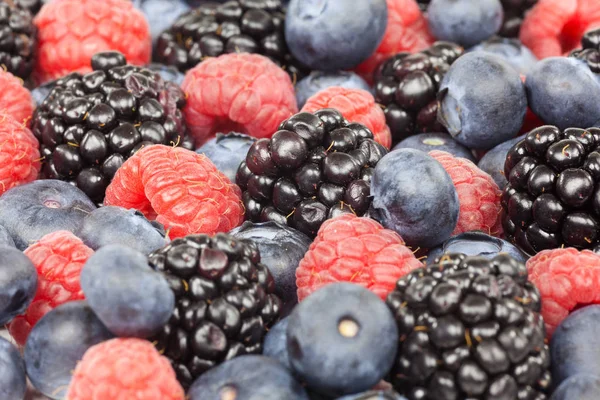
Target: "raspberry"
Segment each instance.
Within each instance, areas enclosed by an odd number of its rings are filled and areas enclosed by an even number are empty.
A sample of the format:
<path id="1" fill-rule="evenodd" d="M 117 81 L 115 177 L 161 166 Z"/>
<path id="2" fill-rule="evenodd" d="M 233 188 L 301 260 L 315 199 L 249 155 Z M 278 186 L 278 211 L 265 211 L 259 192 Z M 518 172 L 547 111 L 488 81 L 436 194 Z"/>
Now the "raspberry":
<path id="1" fill-rule="evenodd" d="M 586 31 L 600 26 L 600 3 L 596 0 L 540 0 L 526 15 L 521 28 L 520 38 L 523 44 L 531 49 L 536 56 L 541 59 L 547 57 L 560 56 L 578 47 L 581 39 Z"/>
<path id="2" fill-rule="evenodd" d="M 351 89 L 340 87 L 331 87 L 317 93 L 308 99 L 301 111 L 304 112 L 314 112 L 320 109 L 329 108 L 337 109 L 348 121 L 360 123 L 364 125 L 372 131 L 375 140 L 389 150 L 392 142 L 390 130 L 386 124 L 385 114 L 379 105 L 376 104 L 373 95 L 367 91 L 359 89 Z"/>
<path id="3" fill-rule="evenodd" d="M 21 123 L 26 123 L 31 118 L 35 106 L 31 94 L 23 85 L 23 81 L 19 78 L 10 73 L 0 69 L 0 87 L 2 87 L 2 91 L 0 95 L 0 109 L 2 112 L 10 115 L 17 121 Z"/>
<path id="4" fill-rule="evenodd" d="M 574 248 L 561 248 L 542 251 L 527 261 L 527 266 L 530 279 L 538 288 L 542 297 L 542 314 L 546 324 L 547 336 L 550 337 L 558 325 L 568 316 L 570 312 L 581 306 L 592 304 L 600 304 L 600 255 L 588 250 L 579 251 Z"/>
<path id="5" fill-rule="evenodd" d="M 167 358 L 161 356 L 151 343 L 145 340 L 132 338 L 116 338 L 98 344 L 88 349 L 76 367 L 66 397 L 71 400 L 111 399 L 162 400 L 183 400 L 185 396 L 183 389 L 177 381 L 174 371 Z"/>
<path id="6" fill-rule="evenodd" d="M 387 0 L 388 10 L 388 24 L 382 41 L 374 53 L 365 61 L 358 66 L 355 70 L 371 84 L 373 81 L 373 74 L 377 67 L 384 61 L 394 55 L 403 51 L 416 52 L 426 49 L 433 44 L 434 39 L 428 31 L 427 22 L 415 0 Z"/>
<path id="7" fill-rule="evenodd" d="M 169 229 L 169 237 L 175 238 L 197 233 L 213 235 L 218 232 L 227 232 L 242 223 L 244 214 L 240 189 L 218 170 L 207 157 L 186 149 L 161 145 L 152 145 L 142 149 L 124 163 L 119 169 L 106 191 L 105 204 L 138 209 L 149 219 L 155 219 Z"/>
<path id="8" fill-rule="evenodd" d="M 39 32 L 38 58 L 35 73 L 37 79 L 40 83 L 60 77 L 74 71 L 85 73 L 92 72 L 90 61 L 92 56 L 100 51 L 116 50 L 124 54 L 129 63 L 137 65 L 147 64 L 150 60 L 151 48 L 152 43 L 148 24 L 143 14 L 135 8 L 131 2 L 120 0 L 60 0 L 48 3 L 43 7 L 34 20 Z"/>
<path id="9" fill-rule="evenodd" d="M 288 74 L 266 57 L 257 54 L 239 53 L 232 53 L 209 59 L 201 63 L 187 73 L 181 87 L 189 98 L 184 111 L 185 118 L 191 134 L 195 139 L 198 147 L 217 133 L 235 131 L 259 138 L 268 138 L 275 133 L 279 124 L 297 112 L 297 106 L 294 89 Z"/>
<path id="10" fill-rule="evenodd" d="M 326 222 L 320 228 L 317 236 L 296 270 L 296 281 L 298 289 L 298 299 L 301 300 L 325 285 L 337 282 L 350 282 L 366 287 L 384 300 L 394 288 L 397 280 L 412 270 L 423 266 L 396 232 L 383 228 L 380 224 L 370 218 L 358 217 L 353 214 L 344 214 Z"/>
<path id="11" fill-rule="evenodd" d="M 494 236 L 501 236 L 502 230 L 500 216 L 501 208 L 501 191 L 491 176 L 481 170 L 471 161 L 463 158 L 455 157 L 446 152 L 434 150 L 428 153 L 441 164 L 450 176 L 456 188 L 458 194 L 460 205 L 459 219 L 456 227 L 452 234 L 455 235 L 466 232 L 478 230 Z"/>
<path id="12" fill-rule="evenodd" d="M 25 127 L 24 123 L 19 122 L 8 114 L 0 114 L 0 195 L 13 187 L 36 180 L 41 167 L 40 160 L 40 154 L 38 149 L 39 143 L 29 129 Z"/>
<path id="13" fill-rule="evenodd" d="M 87 259 L 93 254 L 93 250 L 88 247 L 78 238 L 68 231 L 58 231 L 46 235 L 37 242 L 26 249 L 24 253 L 34 264 L 38 273 L 38 286 L 36 294 L 32 302 L 24 314 L 15 318 L 8 326 L 9 331 L 11 335 L 19 345 L 24 345 L 29 334 L 34 325 L 47 313 L 59 305 L 72 301 L 85 299 L 79 281 L 80 273 Z"/>

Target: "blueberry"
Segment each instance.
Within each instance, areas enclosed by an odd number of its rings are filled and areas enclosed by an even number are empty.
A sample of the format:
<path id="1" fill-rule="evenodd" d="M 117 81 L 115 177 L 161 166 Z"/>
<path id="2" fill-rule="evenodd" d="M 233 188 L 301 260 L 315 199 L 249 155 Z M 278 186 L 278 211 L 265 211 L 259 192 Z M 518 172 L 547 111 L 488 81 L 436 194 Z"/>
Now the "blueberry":
<path id="1" fill-rule="evenodd" d="M 502 4 L 499 0 L 432 0 L 427 10 L 427 15 L 429 23 L 429 27 L 434 36 L 439 40 L 454 42 L 466 47 L 471 47 L 489 38 L 495 34 L 500 30 L 504 16 Z"/>
<path id="2" fill-rule="evenodd" d="M 382 39 L 387 25 L 388 12 L 386 0 L 291 0 L 286 16 L 285 25 L 285 35 L 288 46 L 292 55 L 302 63 L 314 70 L 333 71 L 352 69 L 366 59 L 375 51 Z"/>
<path id="3" fill-rule="evenodd" d="M 287 344 L 290 363 L 294 372 L 304 381 L 311 390 L 330 396 L 338 396 L 356 393 L 370 389 L 384 377 L 393 365 L 398 343 L 397 339 L 398 335 L 397 327 L 391 312 L 379 297 L 364 287 L 348 283 L 335 283 L 325 286 L 308 297 L 299 304 L 290 315 L 287 330 Z"/>
<path id="4" fill-rule="evenodd" d="M 46 234 L 60 230 L 77 231 L 86 215 L 96 208 L 90 199 L 78 188 L 66 182 L 57 180 L 40 180 L 12 188 L 3 194 L 0 198 L 0 224 L 4 226 L 12 237 L 18 249 L 23 250 Z"/>
<path id="5" fill-rule="evenodd" d="M 369 84 L 362 78 L 354 72 L 347 71 L 329 72 L 315 71 L 298 82 L 295 87 L 297 103 L 301 109 L 309 98 L 319 92 L 330 87 L 342 87 L 352 89 L 361 89 L 371 92 Z"/>
<path id="6" fill-rule="evenodd" d="M 174 294 L 163 275 L 150 267 L 144 254 L 123 245 L 108 245 L 95 252 L 88 260 L 82 270 L 80 280 L 82 289 L 90 306 L 99 318 L 111 332 L 118 336 L 146 338 L 154 334 L 167 323 L 174 310 L 175 302 Z"/>
<path id="7" fill-rule="evenodd" d="M 38 279 L 37 270 L 29 258 L 20 251 L 12 247 L 0 246 L 0 325 L 4 325 L 18 315 L 23 313 L 28 307 L 36 293 Z"/>
<path id="8" fill-rule="evenodd" d="M 149 24 L 150 30 L 153 40 L 156 40 L 161 33 L 169 28 L 181 14 L 189 11 L 190 7 L 184 0 L 133 0 L 134 6 L 143 12 Z"/>
<path id="9" fill-rule="evenodd" d="M 438 119 L 458 142 L 469 148 L 486 150 L 516 136 L 522 126 L 527 109 L 527 97 L 519 73 L 500 57 L 488 53 L 474 52 L 463 55 L 454 62 L 441 82 L 438 98 L 440 105 L 438 112 Z"/>
<path id="10" fill-rule="evenodd" d="M 161 226 L 157 226 L 155 221 L 152 223 L 145 218 L 142 213 L 134 209 L 128 210 L 124 208 L 115 206 L 104 206 L 93 211 L 84 218 L 80 228 L 76 233 L 83 240 L 86 245 L 95 250 L 110 244 L 121 244 L 132 248 L 147 255 L 153 251 L 163 247 L 167 244 L 164 231 Z"/>
<path id="11" fill-rule="evenodd" d="M 185 75 L 183 74 L 174 67 L 157 63 L 152 63 L 147 65 L 146 64 L 146 68 L 150 70 L 159 74 L 161 78 L 165 81 L 172 82 L 178 85 L 181 85 L 184 79 Z"/>
<path id="12" fill-rule="evenodd" d="M 302 386 L 294 378 L 288 370 L 277 361 L 271 358 L 258 355 L 243 355 L 230 360 L 208 371 L 199 377 L 190 388 L 186 398 L 190 400 L 221 400 L 225 399 L 246 400 L 309 400 L 308 396 Z"/>
<path id="13" fill-rule="evenodd" d="M 503 190 L 508 182 L 504 174 L 504 165 L 508 151 L 517 143 L 524 138 L 520 136 L 509 140 L 496 146 L 485 154 L 478 163 L 478 167 L 485 172 L 492 176 L 492 177 L 501 190 Z"/>
<path id="14" fill-rule="evenodd" d="M 406 400 L 406 398 L 393 391 L 377 391 L 374 390 L 365 392 L 362 393 L 354 394 L 337 398 L 336 400 Z"/>
<path id="15" fill-rule="evenodd" d="M 403 140 L 394 147 L 393 150 L 408 148 L 419 150 L 426 152 L 435 150 L 448 152 L 454 156 L 468 159 L 475 162 L 476 158 L 470 150 L 454 140 L 451 136 L 446 133 L 422 133 L 407 138 Z"/>
<path id="16" fill-rule="evenodd" d="M 0 225 L 0 246 L 16 247 L 14 241 L 11 236 L 7 229 L 4 226 Z"/>
<path id="17" fill-rule="evenodd" d="M 468 52 L 479 51 L 497 55 L 501 57 L 513 67 L 518 72 L 523 75 L 526 75 L 529 71 L 538 61 L 537 57 L 532 53 L 530 49 L 525 46 L 517 39 L 494 37 L 469 49 Z"/>
<path id="18" fill-rule="evenodd" d="M 387 228 L 394 230 L 399 233 L 409 245 L 414 246 L 433 247 L 448 239 L 455 228 L 458 220 L 459 208 L 458 195 L 452 180 L 440 163 L 422 151 L 411 149 L 403 149 L 390 152 L 380 160 L 375 169 L 371 184 L 371 194 L 373 198 L 370 214 Z"/>
<path id="19" fill-rule="evenodd" d="M 60 305 L 42 317 L 33 328 L 27 340 L 24 351 L 24 357 L 27 374 L 34 387 L 40 392 L 46 396 L 56 400 L 64 398 L 74 369 L 87 350 L 94 345 L 112 338 L 113 336 L 96 316 L 90 307 L 83 301 L 75 301 Z"/>
<path id="20" fill-rule="evenodd" d="M 600 84 L 597 77 L 589 68 L 585 62 L 574 58 L 558 57 L 551 57 L 538 62 L 530 71 L 525 82 L 529 104 L 533 112 L 542 119 L 545 123 L 556 126 L 563 130 L 570 127 L 588 128 L 600 120 L 600 108 L 597 101 L 600 96 Z"/>
<path id="21" fill-rule="evenodd" d="M 227 176 L 231 182 L 235 182 L 236 173 L 242 161 L 245 161 L 249 149 L 256 140 L 255 138 L 242 134 L 232 133 L 220 134 L 206 142 L 206 143 L 195 151 L 200 154 L 205 154 L 215 165 L 217 169 Z"/>
<path id="22" fill-rule="evenodd" d="M 0 338 L 0 398 L 4 400 L 20 400 L 24 399 L 27 387 L 26 380 L 25 365 L 17 348 L 4 338 Z"/>
<path id="23" fill-rule="evenodd" d="M 600 329 L 600 305 L 589 305 L 572 313 L 562 321 L 553 334 L 550 346 L 553 382 L 556 386 L 571 376 L 588 373 L 600 374 L 600 337 L 597 333 Z"/>
<path id="24" fill-rule="evenodd" d="M 575 375 L 562 382 L 554 392 L 549 400 L 596 400 L 600 398 L 600 376 L 592 374 L 592 370 L 587 373 Z"/>
<path id="25" fill-rule="evenodd" d="M 274 325 L 269 331 L 265 337 L 263 347 L 263 355 L 276 359 L 278 361 L 287 368 L 291 369 L 289 361 L 289 356 L 287 346 L 287 336 L 286 334 L 289 320 L 288 316 Z"/>
<path id="26" fill-rule="evenodd" d="M 307 251 L 312 241 L 308 236 L 292 228 L 272 222 L 260 223 L 245 222 L 243 225 L 231 231 L 232 235 L 239 238 L 249 239 L 258 245 L 261 256 L 261 262 L 267 266 L 275 281 L 276 293 L 284 302 L 284 315 L 297 303 L 297 290 L 295 272 L 301 260 Z"/>
<path id="27" fill-rule="evenodd" d="M 445 253 L 462 253 L 471 256 L 482 256 L 486 258 L 491 259 L 499 253 L 507 253 L 517 260 L 524 263 L 527 257 L 516 247 L 512 244 L 506 241 L 489 235 L 482 232 L 473 231 L 460 234 L 452 237 L 439 246 L 430 250 L 427 257 L 427 264 L 433 263 L 435 259 Z"/>

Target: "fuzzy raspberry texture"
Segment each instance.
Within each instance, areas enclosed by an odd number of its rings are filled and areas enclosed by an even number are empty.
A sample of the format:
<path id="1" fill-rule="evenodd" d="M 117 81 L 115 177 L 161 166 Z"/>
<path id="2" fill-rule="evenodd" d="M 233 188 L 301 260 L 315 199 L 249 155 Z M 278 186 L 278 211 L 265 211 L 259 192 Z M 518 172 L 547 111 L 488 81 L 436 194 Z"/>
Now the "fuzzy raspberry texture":
<path id="1" fill-rule="evenodd" d="M 15 318 L 8 326 L 9 333 L 19 345 L 24 345 L 29 334 L 34 325 L 48 312 L 60 305 L 69 302 L 84 299 L 84 294 L 80 286 L 80 273 L 85 263 L 93 253 L 92 249 L 88 247 L 70 231 L 58 231 L 46 235 L 37 242 L 26 249 L 24 253 L 32 262 L 36 268 L 38 275 L 38 286 L 36 294 L 32 302 L 24 314 Z"/>
<path id="2" fill-rule="evenodd" d="M 386 123 L 385 115 L 381 107 L 376 104 L 373 95 L 367 91 L 360 89 L 351 89 L 340 87 L 330 87 L 317 93 L 308 99 L 301 111 L 304 112 L 314 112 L 320 109 L 330 108 L 338 109 L 348 121 L 360 123 L 364 125 L 372 131 L 375 141 L 381 144 L 389 150 L 392 142 L 391 133 L 389 128 Z"/>
<path id="3" fill-rule="evenodd" d="M 66 398 L 70 400 L 118 399 L 129 400 L 183 400 L 185 396 L 183 389 L 176 379 L 176 375 L 168 359 L 162 356 L 151 343 L 145 340 L 132 338 L 116 338 L 98 344 L 88 349 L 76 367 L 68 390 Z"/>
<path id="4" fill-rule="evenodd" d="M 90 58 L 98 52 L 113 50 L 121 52 L 130 64 L 143 65 L 150 61 L 152 42 L 148 23 L 142 12 L 136 9 L 131 1 L 119 0 L 55 0 L 44 5 L 33 21 L 39 31 L 38 57 L 35 70 L 36 80 L 40 83 L 55 79 L 75 71 L 83 73 L 92 72 Z"/>
<path id="5" fill-rule="evenodd" d="M 338 282 L 349 282 L 366 287 L 384 300 L 394 288 L 398 279 L 413 270 L 423 266 L 396 232 L 384 228 L 374 220 L 364 217 L 358 217 L 353 214 L 345 214 L 327 221 L 321 226 L 315 239 L 296 270 L 297 295 L 300 301 L 327 284 Z"/>
<path id="6" fill-rule="evenodd" d="M 30 182 L 36 179 L 41 168 L 39 148 L 39 142 L 23 122 L 19 122 L 10 115 L 4 114 L 0 113 L 0 195 L 12 188 L 19 185 Z"/>
<path id="7" fill-rule="evenodd" d="M 231 53 L 208 59 L 187 72 L 182 87 L 188 98 L 184 114 L 189 131 L 199 146 L 219 133 L 237 132 L 260 138 L 268 138 L 276 132 L 279 124 L 298 111 L 294 88 L 288 74 L 271 60 L 261 55 L 244 53 Z"/>
<path id="8" fill-rule="evenodd" d="M 456 227 L 452 234 L 453 235 L 471 231 L 482 231 L 493 236 L 501 237 L 503 232 L 500 218 L 501 206 L 501 191 L 491 176 L 480 169 L 470 160 L 453 156 L 449 153 L 441 151 L 432 151 L 428 154 L 439 162 L 450 176 L 457 191 L 460 205 L 459 219 Z"/>
<path id="9" fill-rule="evenodd" d="M 580 41 L 586 31 L 600 27 L 600 1 L 596 0 L 539 0 L 537 4 L 527 13 L 522 25 L 520 33 L 520 39 L 525 46 L 529 47 L 539 59 L 555 56 L 561 56 L 575 49 L 580 47 Z"/>
<path id="10" fill-rule="evenodd" d="M 0 69 L 0 87 L 3 89 L 0 93 L 0 113 L 5 113 L 13 117 L 18 122 L 27 125 L 27 122 L 31 119 L 35 106 L 35 105 L 30 92 L 23 85 L 23 81 L 9 72 Z"/>
<path id="11" fill-rule="evenodd" d="M 243 222 L 244 211 L 240 189 L 218 170 L 206 156 L 178 147 L 172 147 L 161 145 L 151 145 L 140 150 L 120 167 L 106 191 L 105 204 L 138 209 L 150 219 L 155 219 L 163 224 L 168 230 L 170 238 L 176 238 L 196 233 L 202 233 L 213 235 L 218 232 L 228 232 Z"/>
<path id="12" fill-rule="evenodd" d="M 529 278 L 539 290 L 542 298 L 542 315 L 546 324 L 547 336 L 550 338 L 557 326 L 568 316 L 570 312 L 579 307 L 592 304 L 600 304 L 600 255 L 588 250 L 579 251 L 574 248 L 561 248 L 557 249 L 544 250 L 528 260 L 526 265 L 529 273 Z"/>
<path id="13" fill-rule="evenodd" d="M 388 12 L 388 21 L 386 30 L 382 41 L 374 53 L 354 70 L 370 83 L 373 83 L 373 75 L 378 66 L 384 61 L 396 54 L 402 52 L 417 52 L 425 49 L 431 46 L 435 40 L 429 31 L 427 21 L 415 0 L 387 0 Z"/>

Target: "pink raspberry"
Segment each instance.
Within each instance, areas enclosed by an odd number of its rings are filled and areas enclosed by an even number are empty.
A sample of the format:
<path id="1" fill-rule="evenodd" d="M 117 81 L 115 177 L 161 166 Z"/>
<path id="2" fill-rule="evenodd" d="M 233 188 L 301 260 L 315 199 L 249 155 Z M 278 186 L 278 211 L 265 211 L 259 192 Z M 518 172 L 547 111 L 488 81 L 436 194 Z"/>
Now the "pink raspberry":
<path id="1" fill-rule="evenodd" d="M 9 72 L 0 69 L 0 86 L 3 90 L 0 94 L 0 110 L 4 113 L 8 114 L 13 117 L 16 121 L 28 127 L 28 121 L 31 119 L 35 106 L 34 102 L 29 91 L 23 85 L 23 81 Z"/>
<path id="2" fill-rule="evenodd" d="M 385 114 L 380 106 L 375 103 L 375 99 L 369 92 L 359 89 L 351 89 L 340 87 L 330 87 L 319 92 L 308 99 L 301 111 L 304 112 L 313 112 L 325 108 L 334 108 L 341 112 L 344 117 L 349 121 L 363 124 L 372 131 L 375 140 L 389 150 L 392 141 L 390 129 L 386 124 Z"/>
<path id="3" fill-rule="evenodd" d="M 241 53 L 231 53 L 208 59 L 199 64 L 188 72 L 182 84 L 182 88 L 188 97 L 184 114 L 190 133 L 195 139 L 198 147 L 218 133 L 238 132 L 259 138 L 268 138 L 276 132 L 278 125 L 298 111 L 293 85 L 288 74 L 268 58 L 257 54 Z"/>
<path id="4" fill-rule="evenodd" d="M 500 203 L 501 191 L 491 176 L 481 170 L 471 161 L 463 158 L 455 157 L 444 151 L 432 151 L 428 154 L 438 161 L 450 175 L 458 194 L 460 205 L 459 219 L 453 235 L 476 230 L 483 231 L 491 235 L 500 237 L 502 233 L 500 214 L 502 208 Z"/>

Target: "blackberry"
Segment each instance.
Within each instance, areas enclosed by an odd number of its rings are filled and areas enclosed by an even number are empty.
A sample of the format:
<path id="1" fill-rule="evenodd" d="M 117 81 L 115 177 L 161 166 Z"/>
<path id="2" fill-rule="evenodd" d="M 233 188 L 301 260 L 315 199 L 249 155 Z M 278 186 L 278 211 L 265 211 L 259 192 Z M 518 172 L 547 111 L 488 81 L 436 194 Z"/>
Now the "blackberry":
<path id="1" fill-rule="evenodd" d="M 479 256 L 469 257 L 462 254 L 444 254 L 430 266 L 416 270 L 398 280 L 395 290 L 388 295 L 387 302 L 397 321 L 400 344 L 395 365 L 390 376 L 393 386 L 410 400 L 471 399 L 513 400 L 518 399 L 545 400 L 551 384 L 549 349 L 545 341 L 544 321 L 539 312 L 541 308 L 540 294 L 535 286 L 529 281 L 525 265 L 502 253 L 490 260 Z"/>
<path id="2" fill-rule="evenodd" d="M 438 102 L 436 98 L 440 82 L 452 63 L 464 52 L 463 48 L 456 44 L 448 42 L 437 42 L 431 47 L 421 52 L 413 54 L 403 52 L 392 57 L 380 65 L 375 76 L 375 95 L 377 102 L 385 106 L 386 121 L 391 130 L 393 145 L 414 134 L 428 132 L 446 132 L 445 128 L 437 121 Z"/>
<path id="3" fill-rule="evenodd" d="M 562 132 L 555 126 L 543 126 L 530 131 L 524 139 L 513 146 L 507 154 L 504 169 L 508 182 L 502 196 L 502 221 L 506 237 L 512 241 L 524 252 L 532 255 L 542 250 L 563 247 L 573 247 L 581 249 L 592 249 L 599 245 L 600 212 L 600 128 L 583 129 L 577 128 L 568 128 Z"/>
<path id="4" fill-rule="evenodd" d="M 27 80 L 32 72 L 35 60 L 37 43 L 37 29 L 33 22 L 33 18 L 31 12 L 26 8 L 19 5 L 25 2 L 4 1 L 0 1 L 0 44 L 0 65 L 4 66 L 7 71 L 25 80 Z"/>
<path id="5" fill-rule="evenodd" d="M 231 0 L 222 4 L 213 2 L 203 3 L 198 7 L 180 16 L 169 29 L 162 33 L 157 40 L 155 52 L 155 60 L 164 64 L 172 65 L 184 72 L 195 66 L 207 57 L 214 57 L 227 53 L 239 52 L 258 53 L 266 56 L 287 70 L 294 81 L 300 79 L 308 74 L 307 68 L 300 63 L 289 53 L 284 36 L 285 9 L 280 0 Z"/>
<path id="6" fill-rule="evenodd" d="M 16 6 L 22 9 L 25 9 L 31 12 L 32 15 L 36 15 L 39 11 L 45 2 L 48 2 L 48 0 L 8 0 L 7 2 L 8 2 L 12 1 Z"/>
<path id="7" fill-rule="evenodd" d="M 270 272 L 260 261 L 260 252 L 252 241 L 235 238 L 226 234 L 218 234 L 213 237 L 205 235 L 193 235 L 173 240 L 169 245 L 149 255 L 149 263 L 157 270 L 163 273 L 175 295 L 176 307 L 170 320 L 153 340 L 158 348 L 171 362 L 182 385 L 186 388 L 199 376 L 209 369 L 229 359 L 246 354 L 257 354 L 262 352 L 262 342 L 268 328 L 280 317 L 281 300 L 274 294 L 275 284 Z"/>
<path id="8" fill-rule="evenodd" d="M 245 162 L 241 163 L 236 176 L 236 182 L 244 191 L 242 196 L 246 210 L 246 219 L 256 222 L 271 221 L 290 226 L 314 238 L 323 221 L 343 213 L 365 214 L 370 205 L 370 182 L 375 165 L 387 152 L 385 148 L 373 140 L 373 133 L 363 125 L 346 121 L 338 111 L 333 109 L 323 109 L 312 113 L 301 112 L 281 123 L 279 130 L 269 139 L 259 139 L 250 147 Z"/>
<path id="9" fill-rule="evenodd" d="M 596 30 L 591 30 L 585 33 L 581 41 L 582 49 L 578 49 L 571 52 L 570 56 L 586 62 L 592 72 L 596 73 L 600 73 L 600 29 L 594 29 Z"/>
<path id="10" fill-rule="evenodd" d="M 153 144 L 171 144 L 193 149 L 193 144 L 185 135 L 186 130 L 181 111 L 186 102 L 184 93 L 176 84 L 164 81 L 157 73 L 144 68 L 126 64 L 124 56 L 116 51 L 96 54 L 92 59 L 93 72 L 84 75 L 72 73 L 56 81 L 46 98 L 33 114 L 32 131 L 39 141 L 41 153 L 44 158 L 42 176 L 46 178 L 59 179 L 72 182 L 96 202 L 102 202 L 106 188 L 123 162 L 143 146 Z"/>

